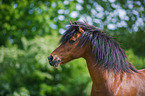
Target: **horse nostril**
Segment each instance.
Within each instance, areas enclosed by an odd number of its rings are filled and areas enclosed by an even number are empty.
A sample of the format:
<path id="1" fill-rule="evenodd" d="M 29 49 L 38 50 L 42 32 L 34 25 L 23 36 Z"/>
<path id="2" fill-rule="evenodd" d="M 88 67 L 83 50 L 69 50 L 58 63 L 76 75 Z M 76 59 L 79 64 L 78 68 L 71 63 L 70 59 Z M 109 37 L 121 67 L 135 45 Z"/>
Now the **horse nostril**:
<path id="1" fill-rule="evenodd" d="M 51 62 L 53 60 L 53 56 L 51 54 L 48 58 L 49 61 Z"/>

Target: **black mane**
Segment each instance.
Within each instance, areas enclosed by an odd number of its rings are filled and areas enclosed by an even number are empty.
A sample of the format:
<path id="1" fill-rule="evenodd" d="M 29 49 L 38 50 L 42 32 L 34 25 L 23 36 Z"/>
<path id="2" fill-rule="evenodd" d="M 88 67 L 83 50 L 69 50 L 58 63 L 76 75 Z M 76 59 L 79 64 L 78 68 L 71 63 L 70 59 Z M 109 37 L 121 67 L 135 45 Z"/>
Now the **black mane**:
<path id="1" fill-rule="evenodd" d="M 77 31 L 78 33 L 78 26 L 80 26 L 84 31 L 84 32 L 78 40 L 79 40 L 79 42 L 78 46 L 82 46 L 86 44 L 90 44 L 92 47 L 93 53 L 96 59 L 96 64 L 98 64 L 102 67 L 109 70 L 112 69 L 115 71 L 127 72 L 131 73 L 132 71 L 137 72 L 138 72 L 128 61 L 127 63 L 126 57 L 127 57 L 124 51 L 116 41 L 111 37 L 107 35 L 108 34 L 104 32 L 98 28 L 94 26 L 92 26 L 86 23 L 76 21 L 76 22 L 70 24 L 69 28 L 68 29 L 64 34 L 60 42 L 63 43 L 67 42 Z"/>

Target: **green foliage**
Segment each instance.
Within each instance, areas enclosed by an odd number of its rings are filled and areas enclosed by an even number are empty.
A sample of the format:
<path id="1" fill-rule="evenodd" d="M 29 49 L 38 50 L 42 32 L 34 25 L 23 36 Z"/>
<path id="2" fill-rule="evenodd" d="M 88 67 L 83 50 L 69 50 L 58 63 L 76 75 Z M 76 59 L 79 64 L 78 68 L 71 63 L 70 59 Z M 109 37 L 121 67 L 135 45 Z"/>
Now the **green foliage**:
<path id="1" fill-rule="evenodd" d="M 68 20 L 64 21 L 64 19 L 59 17 L 65 17 L 62 15 L 65 15 L 66 19 L 70 16 L 69 15 L 68 13 L 58 14 L 59 9 L 63 10 L 67 7 L 71 7 L 72 8 L 70 11 L 72 11 L 73 10 L 75 6 L 74 6 L 75 4 L 73 3 L 66 5 L 63 4 L 63 1 L 53 0 L 41 0 L 43 1 L 37 0 L 15 0 L 17 1 L 9 0 L 3 0 L 1 1 L 0 2 L 0 21 L 1 19 L 0 26 L 1 24 L 0 31 L 0 45 L 6 45 L 7 42 L 10 42 L 14 44 L 18 44 L 19 46 L 17 47 L 21 47 L 22 45 L 22 43 L 21 38 L 24 37 L 28 39 L 30 39 L 35 38 L 33 37 L 37 35 L 41 36 L 48 35 L 52 35 L 52 33 L 55 29 L 55 33 L 57 30 L 57 34 L 59 34 L 58 32 L 60 28 L 64 28 L 64 23 L 68 22 Z M 60 23 L 61 20 L 61 25 Z M 69 12 L 69 9 L 68 11 Z"/>
<path id="2" fill-rule="evenodd" d="M 60 96 L 60 93 L 61 94 L 65 96 L 71 95 L 69 96 L 88 96 L 90 93 L 91 88 L 90 83 L 91 81 L 88 72 L 86 64 L 86 62 L 82 59 L 75 60 L 57 68 L 51 67 L 48 63 L 47 57 L 54 48 L 56 48 L 58 40 L 59 37 L 56 35 L 52 35 L 54 36 L 36 37 L 32 40 L 28 41 L 26 38 L 22 38 L 23 50 L 17 48 L 17 46 L 9 46 L 9 48 L 5 47 L 0 48 L 0 79 L 1 84 L 0 89 L 0 95 L 5 96 L 10 96 L 8 95 L 17 96 Z"/>
<path id="3" fill-rule="evenodd" d="M 59 34 L 64 32 L 65 26 L 69 21 L 84 20 L 91 24 L 95 25 L 102 29 L 106 30 L 122 45 L 123 49 L 127 50 L 128 60 L 138 68 L 138 69 L 145 68 L 145 58 L 144 60 L 145 52 L 145 25 L 145 7 L 144 0 L 119 0 L 121 1 L 113 0 L 0 0 L 0 64 L 0 95 L 3 96 L 60 96 L 60 94 L 66 96 L 89 96 L 91 88 L 91 82 L 86 65 L 86 62 L 82 59 L 75 60 L 57 68 L 51 67 L 48 63 L 47 57 L 58 45 Z"/>
<path id="4" fill-rule="evenodd" d="M 22 47 L 22 43 L 21 38 L 24 37 L 28 39 L 28 40 L 33 38 L 38 35 L 41 36 L 48 35 L 52 35 L 52 33 L 55 30 L 56 33 L 59 34 L 66 24 L 69 23 L 69 20 L 73 21 L 80 20 L 84 20 L 91 24 L 92 24 L 101 28 L 102 29 L 109 30 L 110 34 L 116 36 L 118 41 L 123 42 L 122 46 L 127 49 L 133 48 L 134 51 L 139 55 L 145 55 L 145 50 L 143 49 L 145 46 L 144 40 L 145 28 L 144 23 L 145 25 L 145 5 L 143 0 L 126 0 L 122 1 L 112 0 L 100 0 L 102 1 L 96 0 L 86 0 L 88 1 L 80 0 L 26 0 L 1 0 L 0 3 L 0 21 L 1 19 L 0 26 L 0 46 L 6 46 L 9 42 L 13 44 L 17 44 L 20 49 Z M 132 39 L 134 42 L 136 39 L 137 43 L 132 43 Z M 138 45 L 138 47 L 135 46 Z M 141 50 L 139 49 L 142 48 Z"/>
<path id="5" fill-rule="evenodd" d="M 124 49 L 128 50 L 129 49 L 133 49 L 133 50 L 136 55 L 144 57 L 145 55 L 145 49 L 144 51 L 145 45 L 145 30 L 143 30 L 139 29 L 139 31 L 134 33 L 119 34 L 114 33 L 116 34 L 114 34 L 115 39 L 119 42 Z"/>
<path id="6" fill-rule="evenodd" d="M 30 94 L 28 90 L 24 87 L 20 88 L 19 89 L 19 90 L 14 92 L 13 95 L 14 96 L 30 96 Z"/>
<path id="7" fill-rule="evenodd" d="M 128 57 L 128 61 L 134 65 L 137 69 L 141 69 L 145 68 L 145 58 L 136 56 L 131 48 L 130 50 L 129 50 L 126 52 Z"/>

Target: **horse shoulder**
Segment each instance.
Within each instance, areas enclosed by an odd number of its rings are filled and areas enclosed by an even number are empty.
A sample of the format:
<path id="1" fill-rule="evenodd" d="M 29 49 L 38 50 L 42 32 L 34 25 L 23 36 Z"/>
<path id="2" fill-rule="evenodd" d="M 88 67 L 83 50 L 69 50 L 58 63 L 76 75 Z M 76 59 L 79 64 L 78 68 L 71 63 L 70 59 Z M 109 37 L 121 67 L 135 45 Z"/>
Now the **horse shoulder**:
<path id="1" fill-rule="evenodd" d="M 145 69 L 143 70 L 139 70 L 140 73 L 135 73 L 131 74 L 129 73 L 125 73 L 122 75 L 120 75 L 122 79 L 123 80 L 120 80 L 119 84 L 118 82 L 118 87 L 114 88 L 117 90 L 114 90 L 114 95 L 116 96 L 120 95 L 129 96 L 145 96 Z"/>

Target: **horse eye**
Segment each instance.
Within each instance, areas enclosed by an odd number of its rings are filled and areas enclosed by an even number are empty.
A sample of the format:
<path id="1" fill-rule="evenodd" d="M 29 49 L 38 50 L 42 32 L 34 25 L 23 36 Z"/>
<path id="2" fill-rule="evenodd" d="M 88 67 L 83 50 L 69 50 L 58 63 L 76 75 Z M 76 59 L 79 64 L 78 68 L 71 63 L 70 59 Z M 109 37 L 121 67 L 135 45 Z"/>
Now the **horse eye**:
<path id="1" fill-rule="evenodd" d="M 75 42 L 74 40 L 70 40 L 69 43 L 72 44 Z"/>

